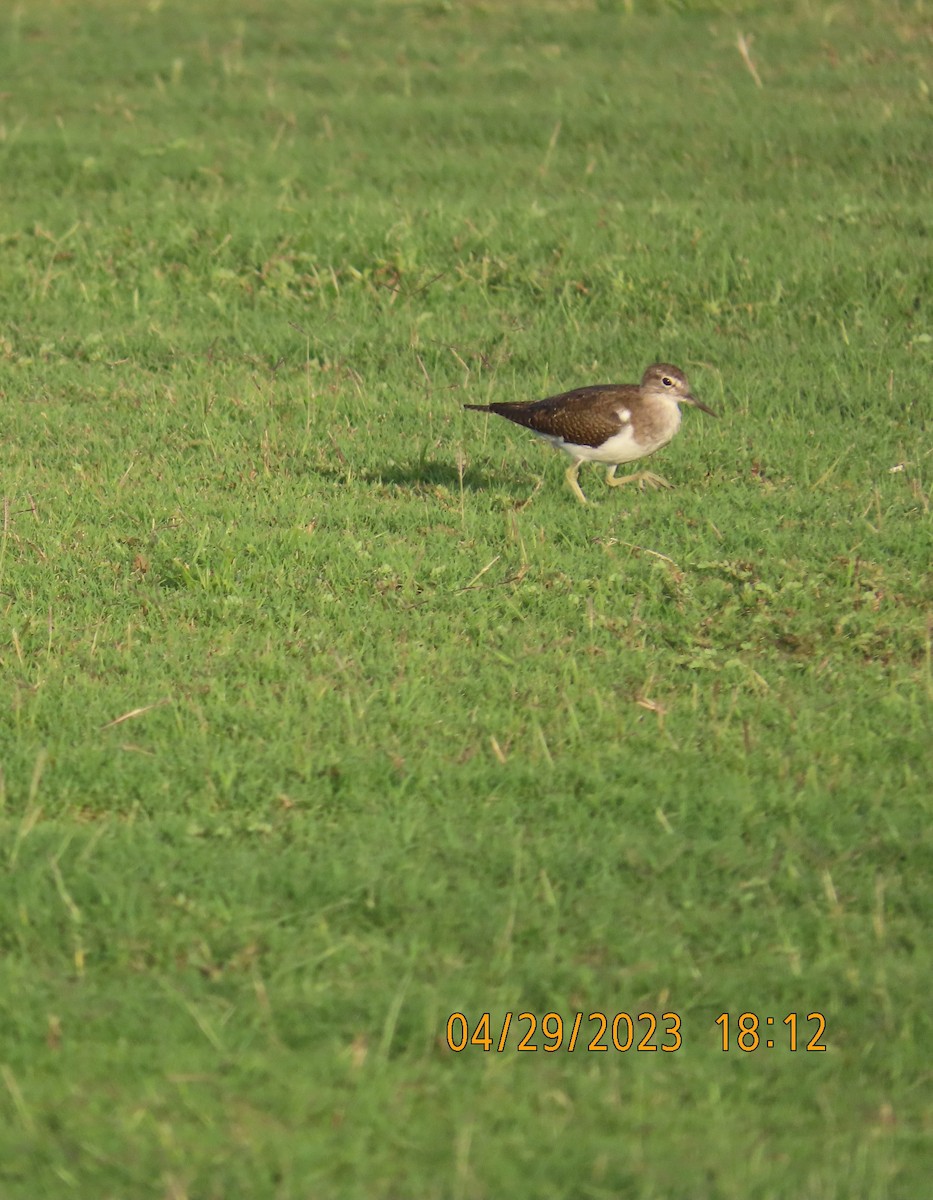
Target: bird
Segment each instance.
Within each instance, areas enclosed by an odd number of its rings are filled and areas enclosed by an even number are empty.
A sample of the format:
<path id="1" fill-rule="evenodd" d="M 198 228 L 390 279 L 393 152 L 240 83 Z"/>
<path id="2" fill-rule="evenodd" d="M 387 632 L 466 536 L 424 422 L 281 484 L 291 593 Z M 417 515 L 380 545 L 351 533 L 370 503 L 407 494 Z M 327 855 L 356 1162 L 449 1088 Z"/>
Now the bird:
<path id="1" fill-rule="evenodd" d="M 463 405 L 467 409 L 494 413 L 527 428 L 569 455 L 573 461 L 566 471 L 566 480 L 580 503 L 588 503 L 577 478 L 584 461 L 607 464 L 606 482 L 613 488 L 633 481 L 642 486 L 673 488 L 666 479 L 647 470 L 617 478 L 616 467 L 647 457 L 668 444 L 679 430 L 681 419 L 679 404 L 689 404 L 716 418 L 717 414 L 692 394 L 686 375 L 680 368 L 668 363 L 654 363 L 646 369 L 639 384 L 607 384 L 582 387 L 536 401 L 501 402 Z"/>

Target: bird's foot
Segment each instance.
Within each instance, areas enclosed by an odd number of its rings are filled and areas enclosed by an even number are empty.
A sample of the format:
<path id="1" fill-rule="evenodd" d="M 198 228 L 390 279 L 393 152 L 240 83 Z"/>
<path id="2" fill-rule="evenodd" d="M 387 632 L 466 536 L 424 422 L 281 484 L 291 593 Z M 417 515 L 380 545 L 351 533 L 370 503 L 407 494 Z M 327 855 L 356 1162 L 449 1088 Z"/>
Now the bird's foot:
<path id="1" fill-rule="evenodd" d="M 673 490 L 673 485 L 661 476 L 649 471 L 635 473 L 617 478 L 611 470 L 607 475 L 607 484 L 611 487 L 617 487 L 630 482 L 636 482 L 641 490 L 644 486 Z"/>

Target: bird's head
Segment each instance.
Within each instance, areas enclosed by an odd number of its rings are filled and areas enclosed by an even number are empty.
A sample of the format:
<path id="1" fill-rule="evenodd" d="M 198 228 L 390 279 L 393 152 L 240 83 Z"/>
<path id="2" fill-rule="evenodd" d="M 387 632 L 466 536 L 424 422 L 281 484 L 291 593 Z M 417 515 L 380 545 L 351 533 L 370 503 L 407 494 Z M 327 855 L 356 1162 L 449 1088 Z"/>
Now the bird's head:
<path id="1" fill-rule="evenodd" d="M 665 363 L 657 363 L 648 367 L 643 376 L 641 386 L 647 392 L 668 396 L 677 403 L 688 403 L 715 417 L 719 415 L 692 394 L 686 375 L 678 367 Z"/>

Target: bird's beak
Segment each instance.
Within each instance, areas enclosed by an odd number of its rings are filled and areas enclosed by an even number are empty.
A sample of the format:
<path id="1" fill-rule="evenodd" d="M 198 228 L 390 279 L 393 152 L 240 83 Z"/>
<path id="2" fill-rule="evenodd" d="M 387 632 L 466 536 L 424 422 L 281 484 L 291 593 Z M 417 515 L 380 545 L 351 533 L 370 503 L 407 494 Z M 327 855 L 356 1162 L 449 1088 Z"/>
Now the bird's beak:
<path id="1" fill-rule="evenodd" d="M 683 401 L 696 407 L 713 417 L 718 418 L 718 414 L 690 393 L 683 398 Z"/>

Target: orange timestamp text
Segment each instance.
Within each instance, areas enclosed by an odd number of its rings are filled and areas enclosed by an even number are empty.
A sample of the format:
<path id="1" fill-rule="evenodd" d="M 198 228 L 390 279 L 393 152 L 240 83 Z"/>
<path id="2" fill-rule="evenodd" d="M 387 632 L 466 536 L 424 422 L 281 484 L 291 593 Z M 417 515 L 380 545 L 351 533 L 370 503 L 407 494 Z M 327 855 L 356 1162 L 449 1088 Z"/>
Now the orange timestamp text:
<path id="1" fill-rule="evenodd" d="M 648 1011 L 634 1016 L 622 1011 L 611 1015 L 600 1012 L 578 1013 L 566 1021 L 557 1012 L 549 1012 L 539 1019 L 533 1012 L 521 1012 L 516 1015 L 509 1011 L 495 1025 L 489 1012 L 483 1012 L 472 1026 L 464 1013 L 454 1012 L 448 1019 L 446 1029 L 447 1046 L 458 1054 L 469 1046 L 503 1054 L 511 1039 L 517 1052 L 572 1052 L 579 1048 L 591 1052 L 659 1052 L 674 1052 L 682 1047 L 681 1017 L 676 1012 L 665 1012 L 659 1016 Z"/>
<path id="2" fill-rule="evenodd" d="M 822 1013 L 815 1011 L 806 1014 L 807 1030 L 798 1029 L 804 1016 L 793 1011 L 781 1018 L 762 1016 L 752 1012 L 744 1012 L 733 1018 L 726 1012 L 720 1014 L 715 1021 L 721 1032 L 721 1049 L 727 1053 L 733 1045 L 740 1050 L 749 1053 L 761 1049 L 770 1050 L 779 1047 L 795 1052 L 800 1049 L 810 1052 L 825 1052 L 827 1047 L 823 1040 L 826 1029 L 826 1018 Z M 809 1026 L 815 1023 L 816 1028 L 812 1031 Z"/>
<path id="3" fill-rule="evenodd" d="M 509 1047 L 521 1052 L 571 1052 L 580 1049 L 590 1052 L 675 1052 L 683 1047 L 682 1016 L 672 1011 L 659 1014 L 645 1011 L 634 1015 L 627 1013 L 579 1012 L 565 1020 L 559 1013 L 551 1011 L 540 1017 L 529 1011 L 517 1013 L 509 1011 L 495 1020 L 490 1012 L 482 1012 L 473 1024 L 463 1012 L 452 1012 L 446 1023 L 446 1042 L 450 1050 L 458 1054 L 470 1047 L 502 1053 Z M 805 1014 L 792 1012 L 778 1018 L 745 1011 L 735 1016 L 723 1011 L 712 1023 L 719 1028 L 721 1050 L 726 1052 L 734 1048 L 747 1053 L 759 1050 L 782 1049 L 792 1051 L 825 1052 L 826 1017 L 815 1010 Z"/>

